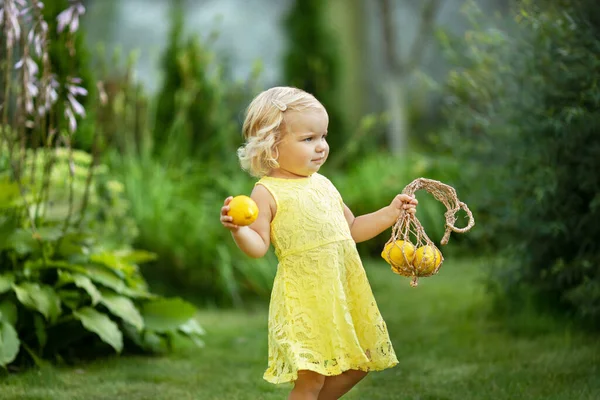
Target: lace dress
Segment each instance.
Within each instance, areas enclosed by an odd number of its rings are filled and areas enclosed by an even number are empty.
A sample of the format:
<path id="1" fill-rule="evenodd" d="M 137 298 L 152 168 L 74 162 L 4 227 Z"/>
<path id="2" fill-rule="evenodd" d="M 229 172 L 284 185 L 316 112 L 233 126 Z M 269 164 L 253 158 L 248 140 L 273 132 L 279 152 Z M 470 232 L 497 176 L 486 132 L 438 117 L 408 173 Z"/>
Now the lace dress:
<path id="1" fill-rule="evenodd" d="M 380 370 L 394 366 L 398 362 L 389 337 L 386 325 L 378 309 L 343 211 L 343 201 L 338 191 L 326 177 L 316 173 L 307 178 L 287 179 L 263 177 L 256 183 L 264 186 L 276 200 L 277 212 L 271 224 L 271 238 L 279 263 L 273 287 L 269 309 L 268 364 L 264 379 L 272 383 L 282 383 L 297 380 L 297 370 L 310 370 L 328 376 L 337 375 L 349 369 L 367 371 Z"/>

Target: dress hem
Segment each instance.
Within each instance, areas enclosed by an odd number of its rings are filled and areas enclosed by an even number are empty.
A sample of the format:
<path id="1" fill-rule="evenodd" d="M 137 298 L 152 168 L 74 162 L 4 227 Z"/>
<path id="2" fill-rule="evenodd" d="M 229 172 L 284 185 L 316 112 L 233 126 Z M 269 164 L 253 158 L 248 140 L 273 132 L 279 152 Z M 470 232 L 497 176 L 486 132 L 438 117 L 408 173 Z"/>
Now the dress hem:
<path id="1" fill-rule="evenodd" d="M 284 374 L 279 376 L 267 375 L 267 373 L 263 374 L 263 379 L 268 382 L 274 384 L 285 384 L 294 382 L 297 378 L 299 370 L 308 370 L 326 376 L 337 376 L 349 370 L 358 370 L 366 372 L 379 371 L 391 368 L 397 365 L 399 361 L 393 361 L 387 364 L 379 364 L 375 366 L 371 365 L 374 363 L 369 363 L 365 365 L 351 365 L 340 367 L 333 371 L 323 371 L 325 368 L 309 364 L 301 366 L 291 373 Z"/>

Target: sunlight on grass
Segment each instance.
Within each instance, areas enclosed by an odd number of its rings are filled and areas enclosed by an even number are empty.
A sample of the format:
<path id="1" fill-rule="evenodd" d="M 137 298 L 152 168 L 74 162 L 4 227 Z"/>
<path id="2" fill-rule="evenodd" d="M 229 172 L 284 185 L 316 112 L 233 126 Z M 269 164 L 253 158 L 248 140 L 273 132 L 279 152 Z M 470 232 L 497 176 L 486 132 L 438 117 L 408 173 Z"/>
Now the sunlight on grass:
<path id="1" fill-rule="evenodd" d="M 518 334 L 506 328 L 506 321 L 489 318 L 486 297 L 478 278 L 485 267 L 485 263 L 448 261 L 437 276 L 420 280 L 418 288 L 410 288 L 408 279 L 394 275 L 378 260 L 367 263 L 367 271 L 381 310 L 387 322 L 400 364 L 392 369 L 371 374 L 345 398 L 373 400 L 382 399 L 432 400 L 531 399 L 579 400 L 600 398 L 600 385 L 598 364 L 600 360 L 600 343 L 592 337 L 572 331 L 558 323 L 542 319 L 536 323 L 545 325 L 539 334 Z M 175 354 L 164 357 L 116 357 L 73 368 L 52 368 L 4 377 L 0 381 L 0 399 L 173 399 L 226 400 L 285 399 L 290 386 L 273 386 L 261 380 L 266 364 L 266 307 L 252 312 L 224 311 L 203 311 L 198 318 L 207 330 L 206 347 L 200 350 L 183 347 Z"/>

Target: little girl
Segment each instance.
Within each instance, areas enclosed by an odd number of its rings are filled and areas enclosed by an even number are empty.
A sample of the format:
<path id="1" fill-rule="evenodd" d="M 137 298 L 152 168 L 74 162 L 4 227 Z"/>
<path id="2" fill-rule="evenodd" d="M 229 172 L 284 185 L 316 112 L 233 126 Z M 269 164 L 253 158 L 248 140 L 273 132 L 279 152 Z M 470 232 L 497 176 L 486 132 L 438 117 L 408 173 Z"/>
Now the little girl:
<path id="1" fill-rule="evenodd" d="M 235 226 L 227 214 L 232 197 L 226 198 L 221 211 L 221 223 L 230 230 L 238 247 L 250 257 L 263 257 L 272 242 L 279 262 L 272 291 L 269 311 L 268 364 L 264 379 L 272 383 L 295 382 L 288 399 L 338 399 L 360 381 L 368 372 L 392 367 L 398 363 L 384 322 L 375 301 L 355 244 L 373 238 L 394 224 L 402 210 L 415 213 L 417 201 L 414 197 L 398 194 L 389 205 L 371 214 L 355 217 L 343 201 L 339 193 L 330 181 L 318 172 L 328 157 L 329 149 L 327 142 L 328 115 L 319 100 L 304 91 L 289 87 L 275 87 L 259 94 L 249 106 L 243 128 L 246 144 L 237 151 L 242 167 L 258 179 L 251 196 L 260 208 L 257 220 L 249 226 Z"/>

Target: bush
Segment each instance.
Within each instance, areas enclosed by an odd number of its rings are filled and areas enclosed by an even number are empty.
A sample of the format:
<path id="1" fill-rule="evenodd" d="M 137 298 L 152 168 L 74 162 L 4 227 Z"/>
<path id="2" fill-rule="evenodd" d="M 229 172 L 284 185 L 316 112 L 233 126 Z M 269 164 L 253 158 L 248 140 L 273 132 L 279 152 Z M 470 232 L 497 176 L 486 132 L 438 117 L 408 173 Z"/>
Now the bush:
<path id="1" fill-rule="evenodd" d="M 134 246 L 156 253 L 157 259 L 145 265 L 144 274 L 153 288 L 163 294 L 180 294 L 198 304 L 224 306 L 239 305 L 252 298 L 268 299 L 276 265 L 274 254 L 259 260 L 249 259 L 237 248 L 229 233 L 218 221 L 218 213 L 226 196 L 251 192 L 253 182 L 239 166 L 236 150 L 242 143 L 240 122 L 235 118 L 256 91 L 254 77 L 245 82 L 233 83 L 226 73 L 227 65 L 219 61 L 196 35 L 184 40 L 182 34 L 184 30 L 181 9 L 174 8 L 170 43 L 163 56 L 164 85 L 155 99 L 150 99 L 155 108 L 137 107 L 135 101 L 145 104 L 146 95 L 127 78 L 128 72 L 109 95 L 109 105 L 116 105 L 104 119 L 115 127 L 115 137 L 122 145 L 107 154 L 106 161 L 118 174 L 125 187 L 125 194 L 132 205 L 132 214 L 140 231 Z M 143 123 L 148 120 L 156 124 Z"/>
<path id="2" fill-rule="evenodd" d="M 221 160 L 234 155 L 240 140 L 240 132 L 237 114 L 248 100 L 248 90 L 253 88 L 253 78 L 238 87 L 230 83 L 231 79 L 226 62 L 220 61 L 209 48 L 210 42 L 202 40 L 198 35 L 193 35 L 188 38 L 184 38 L 184 11 L 177 2 L 173 7 L 168 45 L 164 52 L 162 60 L 163 84 L 156 101 L 156 109 L 154 115 L 155 125 L 153 130 L 154 150 L 158 155 L 165 149 L 178 154 L 167 154 L 172 157 L 191 157 L 203 160 Z M 168 146 L 162 144 L 170 141 Z"/>
<path id="3" fill-rule="evenodd" d="M 153 259 L 153 254 L 135 250 L 130 245 L 138 231 L 128 215 L 128 204 L 122 197 L 122 184 L 110 178 L 104 165 L 93 166 L 91 157 L 87 153 L 60 148 L 56 150 L 28 150 L 23 166 L 34 173 L 16 180 L 10 169 L 0 168 L 0 261 L 0 334 L 3 338 L 0 348 L 0 367 L 30 358 L 39 364 L 41 358 L 58 358 L 106 353 L 106 344 L 119 353 L 126 348 L 140 348 L 147 351 L 162 351 L 168 348 L 171 339 L 176 336 L 188 336 L 197 341 L 202 332 L 194 320 L 195 308 L 179 299 L 164 299 L 150 293 L 137 265 Z M 2 146 L 0 153 L 4 166 L 9 158 L 7 147 Z"/>
<path id="4" fill-rule="evenodd" d="M 527 1 L 515 9 L 515 21 L 504 24 L 503 28 L 476 29 L 466 34 L 467 49 L 447 48 L 459 64 L 452 70 L 447 83 L 447 114 L 450 124 L 447 143 L 455 157 L 473 160 L 464 177 L 476 185 L 481 213 L 479 222 L 487 227 L 488 240 L 510 259 L 500 268 L 496 268 L 491 278 L 493 285 L 505 298 L 520 301 L 530 294 L 540 304 L 567 312 L 592 323 L 600 323 L 600 247 L 597 242 L 600 232 L 597 222 L 600 215 L 600 144 L 597 133 L 600 128 L 600 90 L 598 86 L 600 67 L 597 56 L 600 49 L 600 24 L 592 19 L 596 5 L 584 2 L 564 2 L 560 4 Z M 482 20 L 471 14 L 476 22 Z"/>
<path id="5" fill-rule="evenodd" d="M 285 85 L 298 87 L 314 95 L 325 107 L 329 116 L 329 130 L 332 134 L 328 138 L 333 151 L 339 151 L 346 144 L 348 130 L 338 101 L 340 76 L 340 59 L 337 51 L 336 38 L 328 27 L 326 12 L 327 2 L 316 0 L 295 0 L 284 22 L 288 40 L 283 62 L 284 77 Z"/>
<path id="6" fill-rule="evenodd" d="M 67 360 L 84 355 L 104 354 L 111 349 L 119 353 L 127 349 L 158 351 L 169 349 L 174 338 L 187 337 L 198 343 L 203 331 L 194 319 L 196 308 L 180 299 L 165 299 L 150 293 L 137 265 L 153 258 L 152 253 L 136 251 L 131 245 L 138 231 L 129 214 L 128 202 L 122 198 L 122 183 L 111 178 L 109 171 L 96 157 L 72 147 L 79 117 L 85 117 L 85 109 L 76 99 L 83 91 L 72 80 L 66 88 L 53 78 L 48 43 L 40 1 L 31 4 L 16 2 L 2 9 L 4 19 L 14 22 L 4 27 L 8 40 L 2 42 L 1 52 L 10 56 L 0 67 L 0 76 L 12 76 L 15 63 L 22 73 L 15 74 L 16 83 L 7 85 L 1 108 L 6 111 L 0 129 L 0 367 L 32 361 L 39 365 L 44 359 Z M 17 30 L 15 22 L 24 26 L 33 15 L 33 30 Z M 70 91 L 67 100 L 60 102 L 60 91 Z M 41 57 L 41 65 L 36 64 L 34 56 Z M 18 62 L 12 58 L 16 55 L 23 58 Z"/>

